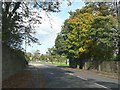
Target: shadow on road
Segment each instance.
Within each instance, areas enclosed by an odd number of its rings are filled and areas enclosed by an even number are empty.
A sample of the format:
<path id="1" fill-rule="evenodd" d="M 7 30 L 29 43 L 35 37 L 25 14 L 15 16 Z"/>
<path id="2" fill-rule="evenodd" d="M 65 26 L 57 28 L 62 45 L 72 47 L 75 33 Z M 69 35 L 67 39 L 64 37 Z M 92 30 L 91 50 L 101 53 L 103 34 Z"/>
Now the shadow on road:
<path id="1" fill-rule="evenodd" d="M 55 66 L 50 66 L 46 67 L 47 66 L 43 67 L 37 67 L 40 68 L 43 78 L 41 79 L 45 79 L 41 81 L 44 81 L 45 85 L 44 83 L 45 86 L 43 87 L 48 88 L 102 88 L 102 90 L 105 89 L 100 86 L 94 84 L 96 83 L 90 81 L 84 80 L 73 75 L 75 73 L 73 72 L 68 70 L 64 70 L 58 66 L 57 67 Z M 105 90 L 107 90 L 106 88 Z"/>
<path id="2" fill-rule="evenodd" d="M 97 81 L 93 79 L 84 80 L 78 77 L 74 76 L 75 72 L 68 70 L 63 70 L 63 68 L 61 68 L 61 66 L 44 65 L 29 65 L 28 68 L 25 69 L 25 74 L 23 73 L 22 72 L 19 76 L 18 74 L 14 77 L 9 80 L 8 84 L 12 83 L 12 85 L 8 87 L 11 88 L 38 88 L 42 87 L 43 88 L 94 88 L 96 90 L 102 89 L 103 90 L 108 90 L 100 86 L 95 84 L 96 83 L 97 83 L 104 86 L 109 87 L 107 88 L 113 87 L 112 90 L 120 90 L 118 89 L 113 88 L 118 86 L 117 85 L 116 83 L 108 82 Z M 19 83 L 15 83 L 19 81 L 20 81 Z M 28 72 L 30 73 L 26 73 L 26 71 Z M 14 79 L 14 81 L 11 80 Z M 22 74 L 22 78 L 21 76 Z"/>

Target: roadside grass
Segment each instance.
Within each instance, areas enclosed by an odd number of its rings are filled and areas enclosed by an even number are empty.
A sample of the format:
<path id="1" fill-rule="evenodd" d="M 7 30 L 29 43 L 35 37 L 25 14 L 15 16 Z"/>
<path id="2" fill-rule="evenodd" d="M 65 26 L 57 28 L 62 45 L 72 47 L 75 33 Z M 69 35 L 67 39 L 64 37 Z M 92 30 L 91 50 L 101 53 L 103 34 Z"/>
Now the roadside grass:
<path id="1" fill-rule="evenodd" d="M 41 62 L 31 61 L 31 63 L 40 64 L 50 65 L 63 66 L 69 66 L 69 64 L 58 62 L 52 62 L 54 63 L 50 62 L 40 61 Z"/>

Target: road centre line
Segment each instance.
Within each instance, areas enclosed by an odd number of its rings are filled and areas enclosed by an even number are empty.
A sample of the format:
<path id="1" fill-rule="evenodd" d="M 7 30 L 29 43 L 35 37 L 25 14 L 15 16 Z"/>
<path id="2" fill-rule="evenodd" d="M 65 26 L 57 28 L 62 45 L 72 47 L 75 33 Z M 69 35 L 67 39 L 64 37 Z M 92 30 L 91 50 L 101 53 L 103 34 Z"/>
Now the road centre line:
<path id="1" fill-rule="evenodd" d="M 75 76 L 84 80 L 88 80 L 84 78 L 79 76 Z M 75 75 L 72 73 L 65 73 L 73 76 Z"/>
<path id="2" fill-rule="evenodd" d="M 84 78 L 79 76 L 75 76 L 84 80 L 88 80 Z"/>
<path id="3" fill-rule="evenodd" d="M 66 74 L 73 75 L 75 74 L 70 73 L 66 73 Z"/>
<path id="4" fill-rule="evenodd" d="M 104 86 L 97 83 L 94 83 L 99 86 L 100 86 L 109 90 L 112 90 L 110 89 L 109 88 Z"/>
<path id="5" fill-rule="evenodd" d="M 109 90 L 112 90 L 110 89 L 109 88 L 104 86 L 97 83 L 94 83 L 97 85 L 101 87 L 105 88 Z M 75 76 L 84 80 L 88 80 L 84 78 L 79 76 Z M 73 76 L 75 74 L 69 73 L 65 73 Z"/>

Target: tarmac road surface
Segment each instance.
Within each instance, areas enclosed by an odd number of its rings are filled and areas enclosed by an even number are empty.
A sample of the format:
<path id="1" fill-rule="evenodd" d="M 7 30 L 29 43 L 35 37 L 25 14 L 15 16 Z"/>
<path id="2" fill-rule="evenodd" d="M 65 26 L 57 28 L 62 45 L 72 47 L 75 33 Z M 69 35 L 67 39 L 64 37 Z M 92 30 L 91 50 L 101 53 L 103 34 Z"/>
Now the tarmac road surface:
<path id="1" fill-rule="evenodd" d="M 25 70 L 25 72 L 20 74 L 20 75 L 13 76 L 13 77 L 7 80 L 3 83 L 3 88 L 97 88 L 107 90 L 120 90 L 119 85 L 120 85 L 118 80 L 117 79 L 113 79 L 101 76 L 98 75 L 90 71 L 85 72 L 83 71 L 67 70 L 62 67 L 50 65 L 37 64 L 29 63 L 29 65 Z M 11 83 L 13 84 L 10 84 Z"/>

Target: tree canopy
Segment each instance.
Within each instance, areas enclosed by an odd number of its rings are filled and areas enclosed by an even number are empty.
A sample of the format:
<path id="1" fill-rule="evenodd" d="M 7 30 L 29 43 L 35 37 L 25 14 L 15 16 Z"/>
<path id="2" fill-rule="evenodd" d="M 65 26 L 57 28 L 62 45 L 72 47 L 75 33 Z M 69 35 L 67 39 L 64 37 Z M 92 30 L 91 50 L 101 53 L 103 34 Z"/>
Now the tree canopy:
<path id="1" fill-rule="evenodd" d="M 24 40 L 26 41 L 24 42 L 30 45 L 30 42 L 37 43 L 39 43 L 37 38 L 35 37 L 34 36 L 35 31 L 34 28 L 34 24 L 41 24 L 41 19 L 42 17 L 40 13 L 41 11 L 45 11 L 46 13 L 49 12 L 60 12 L 60 11 L 59 7 L 60 9 L 61 2 L 57 0 L 50 0 L 52 1 L 44 0 L 45 1 L 39 0 L 34 0 L 36 1 L 26 2 L 28 1 L 20 2 L 15 1 L 7 2 L 3 1 L 2 4 L 2 40 L 4 44 L 6 44 L 12 48 L 17 49 L 22 49 L 21 46 L 22 45 Z M 68 1 L 69 5 L 70 4 L 69 0 Z"/>
<path id="2" fill-rule="evenodd" d="M 118 28 L 117 30 L 118 23 L 116 15 L 116 11 L 114 7 L 113 3 L 101 2 L 97 3 L 97 2 L 94 3 L 86 3 L 86 6 L 81 9 L 77 9 L 76 11 L 70 12 L 69 11 L 70 17 L 66 20 L 65 21 L 63 27 L 62 25 L 62 30 L 60 34 L 57 36 L 56 41 L 57 42 L 55 45 L 58 51 L 59 51 L 59 49 L 63 50 L 63 46 L 59 46 L 64 44 L 64 51 L 68 52 L 67 53 L 66 55 L 69 57 L 79 58 L 91 60 L 113 60 L 114 55 L 116 55 L 118 40 Z M 62 38 L 67 37 L 64 39 L 60 39 L 60 37 Z"/>

